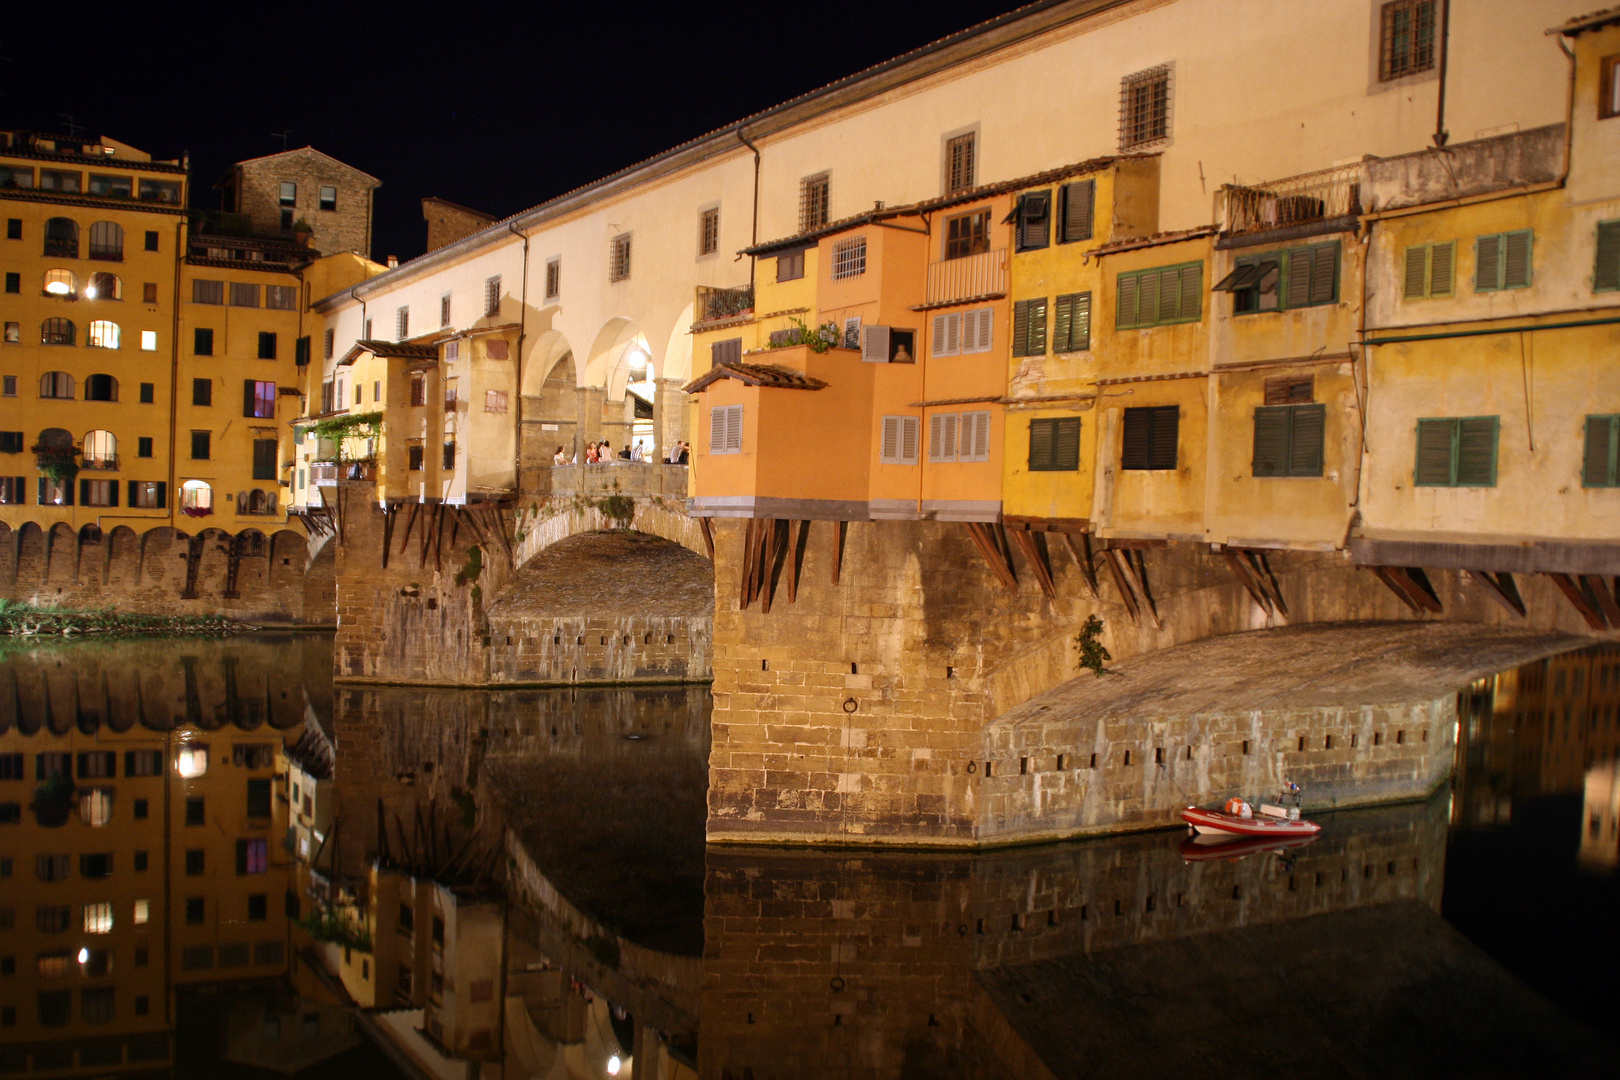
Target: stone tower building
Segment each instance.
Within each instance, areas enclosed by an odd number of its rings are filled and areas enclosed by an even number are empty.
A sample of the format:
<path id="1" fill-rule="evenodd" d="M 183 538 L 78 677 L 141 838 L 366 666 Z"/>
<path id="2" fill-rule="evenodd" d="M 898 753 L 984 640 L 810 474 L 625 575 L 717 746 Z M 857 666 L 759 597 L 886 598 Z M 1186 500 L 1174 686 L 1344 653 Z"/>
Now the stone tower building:
<path id="1" fill-rule="evenodd" d="M 373 209 L 373 193 L 382 181 L 309 146 L 237 163 L 215 184 L 221 191 L 223 211 L 249 217 L 254 236 L 294 235 L 302 222 L 312 234 L 308 245 L 321 254 L 353 252 L 369 257 Z"/>

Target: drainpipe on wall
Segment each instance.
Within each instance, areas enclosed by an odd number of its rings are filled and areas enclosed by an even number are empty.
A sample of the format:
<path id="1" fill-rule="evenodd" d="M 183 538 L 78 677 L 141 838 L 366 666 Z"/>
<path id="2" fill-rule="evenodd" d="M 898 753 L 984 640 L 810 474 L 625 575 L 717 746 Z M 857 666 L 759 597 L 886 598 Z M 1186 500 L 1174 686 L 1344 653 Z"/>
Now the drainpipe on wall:
<path id="1" fill-rule="evenodd" d="M 514 457 L 514 477 L 516 493 L 520 498 L 522 493 L 521 460 L 524 437 L 523 422 L 523 349 L 526 332 L 527 288 L 529 261 L 530 238 L 510 222 L 507 229 L 522 241 L 523 247 L 520 304 L 520 324 L 514 363 L 516 378 L 516 431 Z"/>
<path id="2" fill-rule="evenodd" d="M 177 508 L 180 495 L 177 466 L 178 410 L 178 367 L 181 299 L 181 270 L 185 251 L 187 219 L 183 216 L 176 224 L 176 252 L 175 257 L 171 343 L 171 390 L 169 406 L 170 432 L 168 458 L 169 478 L 165 511 L 170 523 L 174 521 L 173 514 Z"/>
<path id="3" fill-rule="evenodd" d="M 1438 149 L 1444 148 L 1450 136 L 1445 129 L 1445 108 L 1447 71 L 1449 56 L 1449 0 L 1440 0 L 1439 6 L 1438 51 L 1438 74 L 1439 78 L 1436 129 L 1433 136 L 1433 145 Z"/>
<path id="4" fill-rule="evenodd" d="M 1568 60 L 1569 68 L 1565 131 L 1564 158 L 1557 183 L 1558 187 L 1563 187 L 1567 181 L 1571 166 L 1571 157 L 1576 87 L 1576 61 L 1574 53 L 1566 44 L 1561 33 L 1555 37 L 1555 41 Z"/>
<path id="5" fill-rule="evenodd" d="M 758 225 L 761 154 L 758 148 L 739 128 L 736 133 L 740 141 L 753 153 L 754 161 L 751 237 L 750 247 L 758 244 Z M 755 286 L 755 270 L 757 259 L 750 254 L 750 287 L 751 293 Z"/>

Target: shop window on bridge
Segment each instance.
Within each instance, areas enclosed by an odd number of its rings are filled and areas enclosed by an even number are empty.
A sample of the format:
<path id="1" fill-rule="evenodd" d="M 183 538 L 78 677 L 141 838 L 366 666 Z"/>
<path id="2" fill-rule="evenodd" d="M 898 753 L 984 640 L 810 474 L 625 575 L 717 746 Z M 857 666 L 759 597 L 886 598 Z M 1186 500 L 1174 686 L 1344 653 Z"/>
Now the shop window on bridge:
<path id="1" fill-rule="evenodd" d="M 27 491 L 26 478 L 22 476 L 0 476 L 0 505 L 19 505 L 27 502 Z"/>
<path id="2" fill-rule="evenodd" d="M 188 480 L 181 485 L 180 510 L 189 516 L 198 517 L 212 514 L 212 493 L 210 485 L 201 480 Z"/>
<path id="3" fill-rule="evenodd" d="M 131 480 L 129 484 L 129 506 L 134 508 L 153 509 L 163 509 L 166 505 L 166 481 L 137 481 Z"/>

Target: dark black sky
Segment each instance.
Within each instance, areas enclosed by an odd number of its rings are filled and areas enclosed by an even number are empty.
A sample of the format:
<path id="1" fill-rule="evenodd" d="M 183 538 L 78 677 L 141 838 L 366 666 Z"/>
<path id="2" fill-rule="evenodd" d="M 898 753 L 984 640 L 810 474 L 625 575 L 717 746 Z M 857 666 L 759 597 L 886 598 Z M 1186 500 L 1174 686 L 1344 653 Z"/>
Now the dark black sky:
<path id="1" fill-rule="evenodd" d="M 431 194 L 504 217 L 717 127 L 1010 9 L 1016 0 L 938 0 L 925 4 L 891 5 L 834 0 L 805 5 L 534 3 L 510 7 L 449 2 L 429 5 L 330 2 L 323 4 L 64 4 L 11 4 L 0 22 L 0 126 L 63 132 L 67 114 L 88 133 L 114 137 L 164 159 L 191 153 L 195 206 L 218 206 L 212 184 L 231 162 L 281 150 L 277 132 L 291 128 L 288 147 L 310 144 L 382 179 L 375 225 L 375 257 L 420 255 L 426 238 L 418 200 Z"/>

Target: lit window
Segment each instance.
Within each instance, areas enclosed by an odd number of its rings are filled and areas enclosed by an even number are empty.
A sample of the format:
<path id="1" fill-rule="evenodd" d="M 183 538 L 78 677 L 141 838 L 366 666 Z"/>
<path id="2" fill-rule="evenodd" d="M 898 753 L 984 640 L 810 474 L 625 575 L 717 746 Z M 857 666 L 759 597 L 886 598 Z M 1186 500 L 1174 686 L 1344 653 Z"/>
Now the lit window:
<path id="1" fill-rule="evenodd" d="M 149 922 L 150 912 L 150 901 L 146 899 L 139 899 L 134 902 L 132 922 L 136 925 L 144 925 Z"/>
<path id="2" fill-rule="evenodd" d="M 113 912 L 111 903 L 92 903 L 85 904 L 83 910 L 84 932 L 92 934 L 102 934 L 111 932 L 113 925 Z"/>
<path id="3" fill-rule="evenodd" d="M 106 825 L 111 818 L 113 803 L 113 789 L 102 787 L 96 788 L 80 789 L 80 811 L 81 819 L 87 826 L 98 827 Z"/>
<path id="4" fill-rule="evenodd" d="M 177 752 L 177 770 L 182 777 L 191 778 L 203 775 L 208 769 L 208 746 L 200 744 L 185 744 Z M 189 494 L 193 484 L 200 484 L 206 492 L 208 486 L 198 481 L 188 481 L 183 487 L 183 491 Z M 183 506 L 185 497 L 183 494 Z M 211 506 L 211 501 L 207 504 Z"/>
<path id="5" fill-rule="evenodd" d="M 73 298 L 78 295 L 78 284 L 76 276 L 69 270 L 57 268 L 46 271 L 43 282 L 43 290 L 47 295 L 59 297 Z"/>
<path id="6" fill-rule="evenodd" d="M 144 330 L 140 332 L 140 349 L 143 351 L 156 351 L 157 347 L 157 335 L 155 331 L 149 330 Z"/>
<path id="7" fill-rule="evenodd" d="M 86 342 L 89 347 L 115 349 L 119 348 L 121 335 L 119 325 L 113 322 L 104 320 L 99 320 L 89 323 Z"/>

